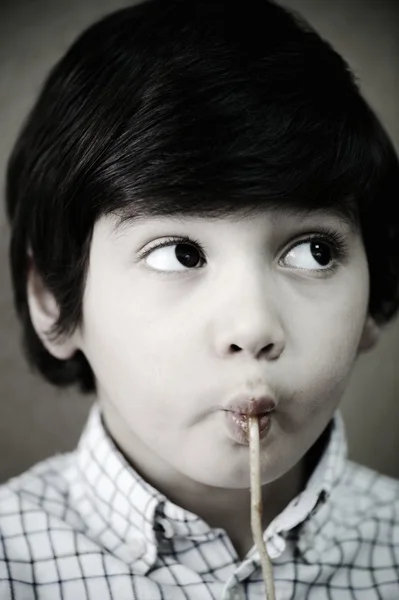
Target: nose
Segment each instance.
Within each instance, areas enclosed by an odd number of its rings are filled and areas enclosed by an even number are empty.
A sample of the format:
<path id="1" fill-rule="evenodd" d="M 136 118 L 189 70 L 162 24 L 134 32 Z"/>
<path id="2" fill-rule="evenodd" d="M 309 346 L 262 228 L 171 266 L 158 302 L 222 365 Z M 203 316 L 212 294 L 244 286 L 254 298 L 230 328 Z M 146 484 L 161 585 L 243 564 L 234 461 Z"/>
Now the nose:
<path id="1" fill-rule="evenodd" d="M 218 314 L 215 319 L 214 342 L 216 352 L 219 357 L 224 358 L 233 354 L 242 353 L 256 359 L 264 358 L 268 360 L 276 360 L 284 350 L 286 342 L 278 299 L 272 295 L 271 286 L 267 286 L 265 281 L 254 280 L 248 282 L 248 273 L 246 279 L 233 288 L 229 285 L 223 293 L 223 298 L 219 305 Z"/>

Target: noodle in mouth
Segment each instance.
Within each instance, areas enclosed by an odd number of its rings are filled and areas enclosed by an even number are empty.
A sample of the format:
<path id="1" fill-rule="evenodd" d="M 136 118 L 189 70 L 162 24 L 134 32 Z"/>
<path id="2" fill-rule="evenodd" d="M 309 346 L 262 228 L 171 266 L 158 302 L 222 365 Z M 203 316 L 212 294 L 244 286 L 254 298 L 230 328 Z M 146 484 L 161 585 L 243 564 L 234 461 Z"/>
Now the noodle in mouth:
<path id="1" fill-rule="evenodd" d="M 250 465 L 251 512 L 251 525 L 252 535 L 256 546 L 259 552 L 263 579 L 265 583 L 266 595 L 266 600 L 275 600 L 275 595 L 272 565 L 263 539 L 262 516 L 262 504 L 260 470 L 260 446 L 259 423 L 258 417 L 254 416 L 247 416 L 247 436 L 249 443 Z"/>

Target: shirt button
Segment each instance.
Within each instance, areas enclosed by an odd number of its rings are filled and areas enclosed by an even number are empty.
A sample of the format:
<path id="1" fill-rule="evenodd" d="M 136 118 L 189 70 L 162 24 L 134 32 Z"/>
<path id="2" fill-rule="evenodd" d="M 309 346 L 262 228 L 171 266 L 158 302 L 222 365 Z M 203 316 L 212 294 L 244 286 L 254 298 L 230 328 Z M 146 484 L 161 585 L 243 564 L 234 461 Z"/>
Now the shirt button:
<path id="1" fill-rule="evenodd" d="M 163 519 L 160 519 L 160 524 L 163 530 L 165 538 L 170 539 L 175 536 L 174 535 L 174 530 L 170 522 L 166 519 L 161 518 Z"/>
<path id="2" fill-rule="evenodd" d="M 132 564 L 139 559 L 145 554 L 146 550 L 146 545 L 144 541 L 136 539 L 131 542 L 130 541 L 128 545 L 124 546 L 123 556 L 124 556 L 123 560 L 127 562 Z"/>
<path id="3" fill-rule="evenodd" d="M 275 549 L 275 553 L 277 553 L 277 556 L 281 554 L 285 551 L 286 547 L 286 542 L 282 536 L 278 534 L 276 534 L 272 539 L 271 541 Z"/>
<path id="4" fill-rule="evenodd" d="M 244 600 L 244 596 L 240 587 L 236 586 L 235 586 L 231 588 L 230 593 L 229 600 Z"/>

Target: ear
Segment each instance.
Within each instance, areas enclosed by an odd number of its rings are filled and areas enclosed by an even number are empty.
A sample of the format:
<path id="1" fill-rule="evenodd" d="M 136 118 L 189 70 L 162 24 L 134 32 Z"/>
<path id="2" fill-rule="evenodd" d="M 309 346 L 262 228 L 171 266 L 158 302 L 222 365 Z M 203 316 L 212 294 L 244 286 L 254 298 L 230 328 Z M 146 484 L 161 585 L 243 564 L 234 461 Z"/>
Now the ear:
<path id="1" fill-rule="evenodd" d="M 379 340 L 381 329 L 376 323 L 372 317 L 368 316 L 365 322 L 361 337 L 359 343 L 358 350 L 358 354 L 367 352 L 373 349 L 377 344 Z"/>
<path id="2" fill-rule="evenodd" d="M 31 320 L 37 334 L 48 351 L 55 357 L 62 360 L 66 360 L 72 356 L 78 348 L 74 335 L 57 339 L 49 338 L 48 333 L 51 328 L 57 321 L 59 314 L 59 309 L 55 299 L 45 286 L 41 277 L 37 271 L 31 256 L 29 254 L 29 267 L 27 279 L 27 297 Z"/>

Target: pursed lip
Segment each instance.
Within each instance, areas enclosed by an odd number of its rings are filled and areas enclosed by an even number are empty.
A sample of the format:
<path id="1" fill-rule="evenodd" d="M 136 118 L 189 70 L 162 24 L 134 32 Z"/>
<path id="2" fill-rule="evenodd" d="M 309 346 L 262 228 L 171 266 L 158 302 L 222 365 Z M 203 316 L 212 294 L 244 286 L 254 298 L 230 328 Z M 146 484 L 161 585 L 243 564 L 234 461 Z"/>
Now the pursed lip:
<path id="1" fill-rule="evenodd" d="M 266 396 L 258 396 L 247 394 L 234 397 L 227 405 L 224 410 L 246 416 L 261 416 L 271 412 L 276 409 L 276 402 L 272 397 Z"/>

